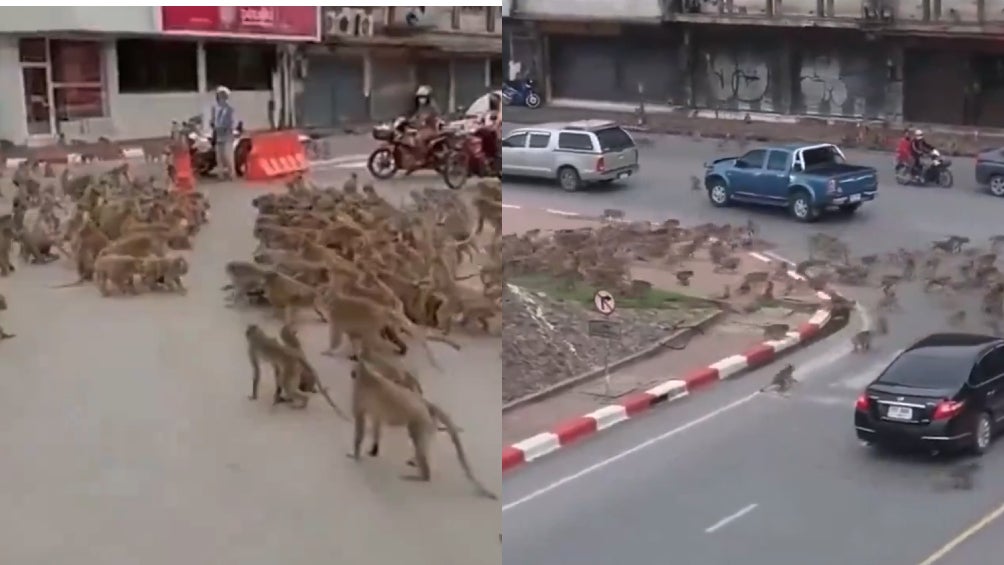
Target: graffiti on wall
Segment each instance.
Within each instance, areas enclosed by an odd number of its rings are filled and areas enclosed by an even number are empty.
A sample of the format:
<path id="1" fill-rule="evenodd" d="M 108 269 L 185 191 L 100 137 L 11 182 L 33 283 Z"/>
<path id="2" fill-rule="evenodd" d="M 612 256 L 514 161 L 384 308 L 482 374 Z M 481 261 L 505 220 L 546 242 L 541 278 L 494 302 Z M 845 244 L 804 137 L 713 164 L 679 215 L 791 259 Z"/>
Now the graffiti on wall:
<path id="1" fill-rule="evenodd" d="M 726 109 L 766 111 L 774 111 L 772 99 L 772 71 L 770 62 L 765 55 L 747 50 L 714 50 L 705 53 L 703 69 L 699 67 L 698 74 L 703 74 L 704 88 L 697 105 Z"/>
<path id="2" fill-rule="evenodd" d="M 873 105 L 877 101 L 881 104 L 881 100 L 870 100 L 883 98 L 872 84 L 881 84 L 882 70 L 868 57 L 863 54 L 845 54 L 841 56 L 831 53 L 818 53 L 802 57 L 798 79 L 798 92 L 800 100 L 801 112 L 812 115 L 855 117 L 864 117 L 873 112 L 869 112 L 869 102 Z"/>

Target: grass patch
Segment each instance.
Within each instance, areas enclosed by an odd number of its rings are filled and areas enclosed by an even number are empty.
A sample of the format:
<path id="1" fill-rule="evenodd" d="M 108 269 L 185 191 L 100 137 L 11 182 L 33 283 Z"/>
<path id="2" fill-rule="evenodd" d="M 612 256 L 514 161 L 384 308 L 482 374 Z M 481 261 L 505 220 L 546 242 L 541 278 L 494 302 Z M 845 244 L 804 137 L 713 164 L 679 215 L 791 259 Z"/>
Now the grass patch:
<path id="1" fill-rule="evenodd" d="M 580 281 L 571 286 L 566 286 L 560 281 L 546 275 L 527 275 L 518 277 L 508 282 L 532 291 L 543 293 L 555 300 L 567 301 L 581 304 L 592 309 L 595 294 L 599 289 Z M 653 288 L 644 294 L 636 297 L 614 296 L 618 308 L 627 309 L 674 309 L 709 302 L 704 299 L 675 292 Z"/>

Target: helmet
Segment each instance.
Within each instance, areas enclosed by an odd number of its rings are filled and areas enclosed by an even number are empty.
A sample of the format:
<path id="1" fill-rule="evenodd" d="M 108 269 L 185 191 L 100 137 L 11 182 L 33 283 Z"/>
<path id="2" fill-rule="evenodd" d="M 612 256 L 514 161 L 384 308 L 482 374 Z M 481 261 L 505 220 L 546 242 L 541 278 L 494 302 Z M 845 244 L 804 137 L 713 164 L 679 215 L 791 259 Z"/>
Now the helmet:
<path id="1" fill-rule="evenodd" d="M 918 138 L 922 138 L 924 137 L 924 133 L 922 130 L 918 129 L 917 128 L 914 132 L 914 136 Z"/>
<path id="2" fill-rule="evenodd" d="M 225 86 L 221 85 L 216 88 L 216 94 L 223 94 L 229 96 L 231 92 L 229 88 Z"/>
<path id="3" fill-rule="evenodd" d="M 415 96 L 418 97 L 431 97 L 432 93 L 432 88 L 427 85 L 423 85 L 418 87 Z"/>

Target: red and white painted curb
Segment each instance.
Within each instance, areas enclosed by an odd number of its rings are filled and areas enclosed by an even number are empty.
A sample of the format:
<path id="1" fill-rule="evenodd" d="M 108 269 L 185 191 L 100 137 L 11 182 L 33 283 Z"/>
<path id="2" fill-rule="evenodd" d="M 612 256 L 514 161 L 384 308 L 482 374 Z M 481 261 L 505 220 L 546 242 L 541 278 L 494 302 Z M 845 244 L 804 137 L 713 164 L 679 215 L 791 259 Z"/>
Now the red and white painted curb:
<path id="1" fill-rule="evenodd" d="M 831 318 L 831 295 L 817 291 L 817 296 L 827 304 L 815 312 L 809 320 L 780 340 L 765 341 L 740 353 L 726 357 L 706 367 L 693 370 L 677 378 L 671 379 L 645 391 L 631 394 L 615 403 L 600 408 L 590 413 L 562 422 L 547 431 L 502 448 L 502 473 L 507 472 L 630 419 L 655 407 L 681 400 L 698 391 L 719 381 L 728 379 L 748 370 L 764 366 L 772 362 L 783 352 L 818 337 Z M 753 258 L 768 263 L 780 260 L 779 257 L 751 252 Z M 803 276 L 790 269 L 787 275 L 797 280 L 804 280 Z M 545 210 L 550 213 L 567 216 L 581 216 L 573 213 Z M 520 208 L 516 206 L 502 204 L 506 208 Z"/>

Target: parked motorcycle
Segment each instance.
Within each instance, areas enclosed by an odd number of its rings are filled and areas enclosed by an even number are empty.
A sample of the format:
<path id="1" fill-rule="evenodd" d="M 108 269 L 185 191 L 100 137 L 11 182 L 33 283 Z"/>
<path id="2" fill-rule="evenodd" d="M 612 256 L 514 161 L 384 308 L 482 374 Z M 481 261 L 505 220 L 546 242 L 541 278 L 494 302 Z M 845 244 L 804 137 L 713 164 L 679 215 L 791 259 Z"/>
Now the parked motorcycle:
<path id="1" fill-rule="evenodd" d="M 512 106 L 524 106 L 532 109 L 536 109 L 540 107 L 542 103 L 542 99 L 536 91 L 536 84 L 534 80 L 530 79 L 519 79 L 505 82 L 502 89 L 502 97 L 504 104 Z"/>
<path id="2" fill-rule="evenodd" d="M 182 122 L 172 122 L 172 139 L 183 139 L 188 148 L 194 174 L 203 178 L 211 177 L 213 172 L 217 167 L 215 135 L 202 126 L 202 116 L 196 116 Z M 251 149 L 251 140 L 245 137 L 243 122 L 238 122 L 234 132 L 233 163 L 236 176 L 242 176 L 246 173 L 247 159 Z"/>
<path id="3" fill-rule="evenodd" d="M 931 160 L 926 169 L 920 174 L 914 174 L 909 163 L 898 161 L 895 166 L 895 176 L 897 183 L 901 185 L 926 186 L 939 186 L 943 188 L 952 188 L 954 184 L 954 177 L 950 169 L 952 160 L 942 157 L 938 150 L 933 150 L 931 154 Z"/>
<path id="4" fill-rule="evenodd" d="M 373 177 L 382 180 L 387 180 L 393 177 L 401 168 L 407 168 L 408 160 L 416 158 L 410 154 L 414 149 L 402 141 L 404 137 L 408 132 L 409 124 L 407 118 L 399 117 L 392 123 L 375 126 L 372 131 L 372 135 L 375 140 L 382 142 L 380 146 L 371 153 L 367 163 L 367 168 Z M 444 129 L 430 140 L 425 162 L 420 164 L 420 169 L 431 169 L 441 173 L 444 167 L 449 150 L 449 139 L 454 135 L 452 130 Z"/>
<path id="5" fill-rule="evenodd" d="M 482 178 L 496 177 L 501 179 L 501 153 L 498 132 L 495 128 L 487 127 L 482 127 L 475 131 L 457 138 L 451 146 L 442 175 L 445 183 L 452 189 L 461 189 L 471 176 Z"/>

